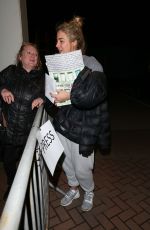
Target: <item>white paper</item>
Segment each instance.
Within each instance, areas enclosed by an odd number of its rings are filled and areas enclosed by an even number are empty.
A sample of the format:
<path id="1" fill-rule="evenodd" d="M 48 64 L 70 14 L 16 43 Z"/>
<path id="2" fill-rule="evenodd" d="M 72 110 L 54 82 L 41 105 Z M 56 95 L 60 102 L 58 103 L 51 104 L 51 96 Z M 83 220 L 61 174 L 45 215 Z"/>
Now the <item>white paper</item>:
<path id="1" fill-rule="evenodd" d="M 64 149 L 57 135 L 57 134 L 54 129 L 52 124 L 51 123 L 49 119 L 48 121 L 41 126 L 39 131 L 37 133 L 37 138 L 39 145 L 41 151 L 44 159 L 52 175 L 53 175 L 58 161 L 64 150 Z"/>
<path id="2" fill-rule="evenodd" d="M 54 79 L 51 75 L 46 74 L 45 77 L 45 96 L 53 103 L 54 103 L 54 99 L 55 98 L 51 97 L 50 93 L 55 93 L 56 91 L 56 83 Z"/>
<path id="3" fill-rule="evenodd" d="M 83 58 L 82 55 L 81 50 L 76 50 L 76 51 L 60 54 L 49 55 L 45 56 L 46 60 L 46 64 L 48 69 L 49 75 L 55 82 L 55 84 L 53 83 L 55 86 L 56 91 L 59 90 L 64 90 L 68 92 L 70 92 L 73 83 L 76 78 L 81 70 L 84 68 Z M 46 85 L 45 90 L 46 90 L 45 95 L 49 95 L 50 92 L 53 92 L 51 91 L 47 91 L 50 90 L 48 85 L 47 87 L 47 84 L 52 84 L 50 83 L 48 78 L 48 81 L 46 81 Z M 56 104 L 59 106 L 66 105 L 71 103 L 69 99 L 68 101 Z M 47 97 L 52 101 L 50 97 L 51 96 Z"/>

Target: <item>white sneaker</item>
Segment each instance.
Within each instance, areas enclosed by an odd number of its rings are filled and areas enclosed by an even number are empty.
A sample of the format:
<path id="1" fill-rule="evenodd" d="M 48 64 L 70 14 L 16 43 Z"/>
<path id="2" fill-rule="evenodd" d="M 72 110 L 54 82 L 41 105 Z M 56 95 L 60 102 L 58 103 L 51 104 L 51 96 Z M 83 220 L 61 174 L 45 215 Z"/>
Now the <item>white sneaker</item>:
<path id="1" fill-rule="evenodd" d="M 93 205 L 93 201 L 94 193 L 92 192 L 86 192 L 85 191 L 84 198 L 81 208 L 82 211 L 90 211 L 92 209 Z"/>
<path id="2" fill-rule="evenodd" d="M 63 206 L 67 206 L 71 204 L 73 200 L 79 198 L 80 196 L 79 190 L 78 189 L 76 190 L 70 189 L 66 194 L 61 200 L 60 205 Z"/>

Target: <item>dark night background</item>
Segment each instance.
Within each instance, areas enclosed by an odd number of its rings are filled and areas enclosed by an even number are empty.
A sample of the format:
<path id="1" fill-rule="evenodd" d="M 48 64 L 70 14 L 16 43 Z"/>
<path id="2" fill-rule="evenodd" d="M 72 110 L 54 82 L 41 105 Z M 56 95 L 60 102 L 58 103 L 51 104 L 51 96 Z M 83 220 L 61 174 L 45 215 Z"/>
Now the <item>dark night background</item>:
<path id="1" fill-rule="evenodd" d="M 84 24 L 83 29 L 87 46 L 87 55 L 95 56 L 103 66 L 103 67 L 108 79 L 108 83 L 114 87 L 118 87 L 140 99 L 144 100 L 146 103 L 150 103 L 149 82 L 150 84 L 150 50 L 149 17 L 148 6 L 137 3 L 131 6 L 131 4 L 126 2 L 122 2 L 115 4 L 115 2 L 111 3 L 106 1 L 97 3 L 93 1 L 87 3 L 83 2 L 84 6 L 81 7 L 81 1 L 77 2 L 78 1 L 60 2 L 44 1 L 40 2 L 33 0 L 27 0 L 28 25 L 29 27 L 29 40 L 32 42 L 36 42 L 40 48 L 42 56 L 55 53 L 56 52 L 55 45 L 55 27 L 57 23 L 70 19 L 75 15 L 81 15 L 84 19 Z"/>

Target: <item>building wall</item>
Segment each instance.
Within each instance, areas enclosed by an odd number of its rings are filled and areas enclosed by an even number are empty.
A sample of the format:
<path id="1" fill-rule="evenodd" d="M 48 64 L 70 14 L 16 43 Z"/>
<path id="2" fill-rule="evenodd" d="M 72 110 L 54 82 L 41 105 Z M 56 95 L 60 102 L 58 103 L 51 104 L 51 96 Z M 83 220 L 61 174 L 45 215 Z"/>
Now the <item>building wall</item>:
<path id="1" fill-rule="evenodd" d="M 1 70 L 10 64 L 16 63 L 15 62 L 16 58 L 17 51 L 18 53 L 19 48 L 24 40 L 27 41 L 28 39 L 27 19 L 26 14 L 27 16 L 26 7 L 26 0 L 0 0 L 0 70 Z"/>

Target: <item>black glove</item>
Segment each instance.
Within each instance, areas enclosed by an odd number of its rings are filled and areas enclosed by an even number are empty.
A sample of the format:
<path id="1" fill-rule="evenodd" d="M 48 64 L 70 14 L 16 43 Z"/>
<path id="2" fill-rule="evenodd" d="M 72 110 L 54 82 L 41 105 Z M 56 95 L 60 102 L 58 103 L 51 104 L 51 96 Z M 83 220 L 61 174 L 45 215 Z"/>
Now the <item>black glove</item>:
<path id="1" fill-rule="evenodd" d="M 87 158 L 93 153 L 83 152 L 79 154 L 83 155 L 82 156 Z"/>
<path id="2" fill-rule="evenodd" d="M 93 145 L 80 145 L 79 143 L 79 154 L 83 155 L 82 156 L 87 158 L 88 157 L 93 153 L 94 149 Z"/>

